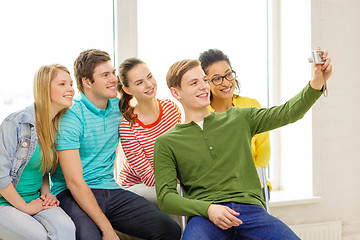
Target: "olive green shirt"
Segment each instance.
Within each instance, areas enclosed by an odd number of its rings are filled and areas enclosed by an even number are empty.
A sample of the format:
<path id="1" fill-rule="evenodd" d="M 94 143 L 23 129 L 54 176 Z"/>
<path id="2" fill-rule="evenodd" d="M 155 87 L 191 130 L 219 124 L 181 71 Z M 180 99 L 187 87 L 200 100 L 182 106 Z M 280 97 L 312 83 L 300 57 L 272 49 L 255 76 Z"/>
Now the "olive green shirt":
<path id="1" fill-rule="evenodd" d="M 185 124 L 178 124 L 166 133 L 158 137 L 155 142 L 154 155 L 154 166 L 156 191 L 159 205 L 162 211 L 169 214 L 191 216 L 197 215 L 207 217 L 207 209 L 211 203 L 218 203 L 233 202 L 245 204 L 254 204 L 265 206 L 260 183 L 252 155 L 251 142 L 252 137 L 256 134 L 278 128 L 301 119 L 321 95 L 321 92 L 313 89 L 308 84 L 300 93 L 284 104 L 276 107 L 268 108 L 240 108 L 232 107 L 224 113 L 213 113 L 204 118 L 203 129 L 193 122 Z M 179 179 L 183 187 L 184 198 L 177 194 L 177 179 Z"/>

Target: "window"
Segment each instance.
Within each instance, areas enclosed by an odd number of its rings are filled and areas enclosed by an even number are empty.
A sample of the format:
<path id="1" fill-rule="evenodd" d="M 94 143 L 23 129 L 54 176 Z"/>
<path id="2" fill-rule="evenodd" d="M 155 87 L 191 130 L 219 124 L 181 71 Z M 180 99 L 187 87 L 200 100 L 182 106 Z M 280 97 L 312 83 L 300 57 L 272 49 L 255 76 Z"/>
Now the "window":
<path id="1" fill-rule="evenodd" d="M 158 82 L 158 97 L 171 97 L 165 82 L 165 76 L 170 65 L 176 61 L 186 58 L 197 58 L 201 52 L 211 48 L 217 48 L 223 50 L 229 57 L 232 62 L 232 67 L 238 72 L 241 87 L 240 95 L 256 98 L 264 107 L 283 104 L 302 89 L 310 79 L 311 73 L 310 65 L 307 61 L 307 55 L 310 51 L 310 1 L 243 1 L 230 0 L 222 1 L 171 1 L 159 0 L 155 1 L 137 0 L 138 42 L 137 55 L 148 64 Z M 312 193 L 311 116 L 311 110 L 301 121 L 271 132 L 271 143 L 272 155 L 270 163 L 270 178 L 274 190 L 284 190 L 295 189 L 301 192 Z"/>
<path id="2" fill-rule="evenodd" d="M 311 49 L 310 42 L 310 1 L 293 0 L 289 1 L 200 0 L 195 1 L 187 0 L 177 1 L 155 0 L 129 0 L 115 1 L 117 13 L 117 24 L 123 27 L 120 31 L 117 25 L 116 47 L 121 49 L 114 50 L 113 1 L 79 0 L 48 1 L 44 0 L 32 1 L 21 0 L 16 2 L 8 1 L 0 1 L 0 16 L 1 26 L 0 50 L 2 54 L 0 61 L 1 72 L 0 103 L 1 110 L 0 121 L 10 113 L 27 106 L 33 102 L 32 91 L 32 83 L 35 72 L 41 65 L 59 63 L 64 65 L 73 73 L 73 62 L 80 52 L 89 48 L 98 48 L 110 53 L 117 67 L 124 57 L 138 56 L 148 64 L 158 82 L 158 98 L 171 97 L 165 82 L 165 76 L 170 65 L 176 61 L 186 58 L 198 58 L 200 53 L 210 48 L 217 48 L 222 50 L 229 56 L 234 70 L 238 73 L 241 87 L 240 95 L 256 98 L 264 107 L 283 103 L 292 97 L 311 79 L 311 65 L 306 61 Z M 272 132 L 271 146 L 273 154 L 270 163 L 270 179 L 275 189 L 305 189 L 310 192 L 312 185 L 311 126 L 311 111 L 301 121 Z"/>
<path id="3" fill-rule="evenodd" d="M 270 29 L 269 45 L 270 59 L 269 63 L 270 89 L 270 106 L 281 104 L 288 100 L 296 94 L 308 83 L 312 76 L 311 65 L 308 61 L 308 57 L 311 51 L 311 45 L 310 0 L 293 0 L 291 1 L 269 1 Z M 312 136 L 311 109 L 302 120 L 271 132 L 272 155 L 270 163 L 272 167 L 270 170 L 270 182 L 275 183 L 276 189 L 284 190 L 288 192 L 294 192 L 290 195 L 312 195 Z"/>
<path id="4" fill-rule="evenodd" d="M 0 8 L 1 36 L 0 43 L 1 58 L 0 60 L 1 72 L 0 105 L 2 110 L 0 116 L 1 121 L 10 113 L 21 109 L 33 103 L 33 78 L 36 71 L 41 65 L 59 63 L 66 66 L 70 71 L 76 87 L 76 82 L 73 76 L 73 63 L 80 52 L 89 48 L 97 48 L 113 54 L 113 1 L 100 2 L 95 0 L 85 0 L 73 1 L 69 0 L 55 1 L 40 0 L 34 1 L 22 0 L 18 1 L 0 1 Z"/>
<path id="5" fill-rule="evenodd" d="M 185 58 L 198 58 L 200 53 L 211 48 L 218 48 L 228 55 L 233 68 L 239 77 L 241 95 L 256 98 L 263 106 L 267 106 L 267 20 L 266 16 L 267 8 L 266 1 L 261 0 L 249 1 L 227 0 L 222 1 L 200 0 L 194 1 L 190 0 L 174 1 L 158 0 L 152 1 L 138 0 L 138 56 L 148 64 L 158 83 L 158 98 L 170 97 L 170 92 L 167 87 L 165 78 L 170 65 Z"/>

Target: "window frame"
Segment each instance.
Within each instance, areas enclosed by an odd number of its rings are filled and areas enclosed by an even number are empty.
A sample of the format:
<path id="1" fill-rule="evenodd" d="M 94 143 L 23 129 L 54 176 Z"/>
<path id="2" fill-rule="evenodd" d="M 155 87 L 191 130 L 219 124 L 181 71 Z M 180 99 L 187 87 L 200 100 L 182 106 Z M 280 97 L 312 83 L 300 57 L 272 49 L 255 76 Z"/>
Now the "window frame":
<path id="1" fill-rule="evenodd" d="M 282 56 L 284 49 L 281 42 L 282 31 L 281 12 L 283 9 L 283 3 L 279 0 L 267 0 L 268 11 L 267 16 L 268 26 L 267 31 L 268 39 L 267 65 L 268 99 L 268 103 L 267 107 L 277 105 L 284 103 L 282 96 L 285 93 L 282 85 L 282 71 L 284 62 L 283 61 Z M 117 5 L 117 12 L 118 16 L 122 16 L 121 19 L 117 18 L 116 23 L 118 23 L 116 36 L 118 45 L 116 46 L 117 62 L 118 63 L 129 57 L 138 56 L 137 43 L 138 43 L 137 22 L 137 0 L 124 0 L 118 1 L 114 0 Z M 270 132 L 271 152 L 272 152 L 269 170 L 269 179 L 272 184 L 273 190 L 284 190 L 282 186 L 282 182 L 287 181 L 283 176 L 282 161 L 287 161 L 281 158 L 282 138 L 281 128 Z M 297 89 L 298 91 L 302 89 Z"/>

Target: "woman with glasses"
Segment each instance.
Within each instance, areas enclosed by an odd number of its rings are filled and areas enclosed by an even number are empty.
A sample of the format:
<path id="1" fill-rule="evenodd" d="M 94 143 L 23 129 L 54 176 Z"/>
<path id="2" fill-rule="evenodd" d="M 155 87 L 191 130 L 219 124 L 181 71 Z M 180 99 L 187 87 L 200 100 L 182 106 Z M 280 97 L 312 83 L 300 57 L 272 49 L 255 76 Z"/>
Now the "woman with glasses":
<path id="1" fill-rule="evenodd" d="M 118 90 L 120 94 L 119 108 L 123 116 L 119 129 L 122 147 L 126 156 L 120 170 L 118 180 L 121 186 L 126 187 L 126 189 L 144 197 L 151 202 L 157 205 L 157 200 L 155 190 L 155 183 L 153 167 L 153 152 L 155 139 L 181 121 L 181 114 L 177 105 L 172 101 L 167 99 L 163 100 L 156 99 L 157 87 L 157 83 L 146 63 L 137 58 L 129 58 L 119 65 L 119 74 L 120 84 Z M 131 106 L 130 102 L 134 97 L 136 101 L 135 107 Z"/>
<path id="2" fill-rule="evenodd" d="M 35 240 L 58 239 L 62 240 L 75 239 L 75 227 L 71 219 L 59 206 L 59 202 L 55 196 L 50 194 L 49 181 L 49 172 L 54 173 L 58 162 L 55 147 L 55 134 L 59 120 L 67 108 L 71 106 L 74 93 L 72 82 L 68 69 L 61 65 L 54 64 L 40 67 L 34 78 L 34 104 L 5 118 L 0 127 L 0 235 L 0 239 L 10 240 L 15 239 L 31 239 Z"/>
<path id="3" fill-rule="evenodd" d="M 211 82 L 209 82 L 211 91 L 210 100 L 211 102 L 209 107 L 210 111 L 217 112 L 224 112 L 233 106 L 241 108 L 248 107 L 255 107 L 260 108 L 261 106 L 256 99 L 240 96 L 234 93 L 236 88 L 239 89 L 239 83 L 236 77 L 236 72 L 232 69 L 230 61 L 227 55 L 224 54 L 221 50 L 215 49 L 210 49 L 200 54 L 199 59 L 203 70 Z M 251 142 L 252 148 L 252 153 L 256 167 L 265 167 L 269 164 L 270 158 L 270 149 L 269 132 L 258 134 L 253 137 Z M 268 181 L 268 187 L 271 191 L 271 185 Z"/>

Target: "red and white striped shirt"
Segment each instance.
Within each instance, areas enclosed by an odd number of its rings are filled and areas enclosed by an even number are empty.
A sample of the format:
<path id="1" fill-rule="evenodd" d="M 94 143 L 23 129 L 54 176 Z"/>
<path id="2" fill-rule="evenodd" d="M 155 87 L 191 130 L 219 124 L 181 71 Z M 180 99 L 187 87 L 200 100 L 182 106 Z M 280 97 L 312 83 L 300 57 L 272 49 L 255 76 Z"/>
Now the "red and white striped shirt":
<path id="1" fill-rule="evenodd" d="M 181 113 L 179 107 L 172 101 L 168 99 L 164 100 L 158 100 L 160 113 L 158 119 L 153 123 L 145 126 L 138 118 L 132 127 L 130 127 L 130 123 L 124 117 L 122 120 L 119 128 L 121 143 L 126 157 L 124 160 L 120 170 L 118 181 L 121 186 L 131 186 L 135 184 L 143 183 L 147 186 L 154 186 L 155 184 L 153 165 L 153 155 L 155 139 L 159 136 L 167 131 L 177 124 L 181 122 Z"/>

